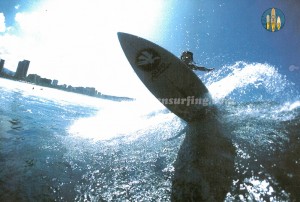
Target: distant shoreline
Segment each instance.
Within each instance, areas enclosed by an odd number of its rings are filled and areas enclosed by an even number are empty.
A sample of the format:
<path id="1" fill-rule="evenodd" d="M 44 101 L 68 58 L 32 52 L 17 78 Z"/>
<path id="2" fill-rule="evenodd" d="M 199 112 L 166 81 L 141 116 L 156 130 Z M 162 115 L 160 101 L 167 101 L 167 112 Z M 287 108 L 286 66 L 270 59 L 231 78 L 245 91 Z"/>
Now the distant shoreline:
<path id="1" fill-rule="evenodd" d="M 0 79 L 3 79 L 15 82 L 24 83 L 34 85 L 36 86 L 49 88 L 59 90 L 61 91 L 73 93 L 81 95 L 103 99 L 120 102 L 123 101 L 133 101 L 136 99 L 127 97 L 110 95 L 103 94 L 98 93 L 93 95 L 92 94 L 84 93 L 84 91 L 83 90 L 82 93 L 72 90 L 77 88 L 75 87 L 71 88 L 72 89 L 64 88 L 61 86 L 54 86 L 50 84 L 51 85 L 43 85 L 28 81 L 24 80 L 21 80 L 13 78 L 5 77 L 2 75 L 0 75 Z M 83 87 L 76 87 L 79 88 L 84 89 Z"/>

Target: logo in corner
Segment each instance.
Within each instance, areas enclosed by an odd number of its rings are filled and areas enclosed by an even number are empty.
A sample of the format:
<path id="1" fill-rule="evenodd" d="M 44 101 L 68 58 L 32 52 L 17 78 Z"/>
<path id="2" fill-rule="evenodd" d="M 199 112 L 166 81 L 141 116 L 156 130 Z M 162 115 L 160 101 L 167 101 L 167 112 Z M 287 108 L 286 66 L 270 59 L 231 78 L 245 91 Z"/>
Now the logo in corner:
<path id="1" fill-rule="evenodd" d="M 285 23 L 285 16 L 283 12 L 280 9 L 276 8 L 268 8 L 263 14 L 261 18 L 261 22 L 263 26 L 267 31 L 272 32 L 276 32 L 282 29 Z"/>
<path id="2" fill-rule="evenodd" d="M 137 55 L 136 58 L 136 62 L 137 66 L 141 68 L 142 70 L 147 71 L 151 71 L 155 69 L 160 65 L 161 59 L 160 55 L 154 50 L 150 48 L 149 49 L 145 49 L 140 51 Z"/>

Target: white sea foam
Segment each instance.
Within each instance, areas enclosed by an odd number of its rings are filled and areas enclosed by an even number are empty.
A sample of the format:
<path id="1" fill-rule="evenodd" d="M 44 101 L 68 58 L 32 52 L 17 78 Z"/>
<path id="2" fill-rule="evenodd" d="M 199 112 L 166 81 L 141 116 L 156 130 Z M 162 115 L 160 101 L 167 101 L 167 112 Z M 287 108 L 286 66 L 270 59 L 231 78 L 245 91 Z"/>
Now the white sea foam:
<path id="1" fill-rule="evenodd" d="M 268 64 L 254 63 L 237 62 L 233 65 L 223 67 L 210 74 L 204 75 L 203 78 L 209 90 L 216 102 L 225 98 L 230 97 L 237 100 L 243 96 L 247 97 L 248 101 L 263 101 L 267 99 L 272 100 L 279 100 L 286 101 L 290 99 L 290 97 L 294 97 L 297 93 L 294 88 L 294 84 L 288 81 L 284 75 L 280 74 L 276 68 Z M 232 96 L 233 92 L 236 92 L 234 96 Z M 253 97 L 249 96 L 253 94 Z"/>

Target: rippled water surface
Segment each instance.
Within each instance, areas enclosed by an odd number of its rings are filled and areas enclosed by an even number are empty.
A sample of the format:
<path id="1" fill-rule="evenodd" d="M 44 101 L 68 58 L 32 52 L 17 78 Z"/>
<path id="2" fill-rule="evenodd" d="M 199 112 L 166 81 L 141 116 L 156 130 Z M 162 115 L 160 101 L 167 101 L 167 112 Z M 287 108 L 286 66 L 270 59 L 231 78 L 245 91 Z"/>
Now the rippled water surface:
<path id="1" fill-rule="evenodd" d="M 151 104 L 142 103 L 138 100 L 131 102 L 117 102 L 110 100 L 104 100 L 45 88 L 35 87 L 29 84 L 0 79 L 0 188 L 0 201 L 32 201 L 36 200 L 81 201 L 169 201 L 172 188 L 172 178 L 175 169 L 174 164 L 177 154 L 186 134 L 184 130 L 186 124 L 155 101 Z M 225 200 L 258 201 L 286 201 L 299 199 L 300 173 L 299 98 L 292 85 L 273 68 L 268 65 L 237 63 L 222 72 L 216 72 L 208 77 L 203 77 L 220 110 L 222 127 L 227 137 L 231 139 L 236 150 L 234 173 L 231 186 Z M 263 70 L 268 74 L 259 74 Z M 285 100 L 281 99 L 284 94 Z"/>

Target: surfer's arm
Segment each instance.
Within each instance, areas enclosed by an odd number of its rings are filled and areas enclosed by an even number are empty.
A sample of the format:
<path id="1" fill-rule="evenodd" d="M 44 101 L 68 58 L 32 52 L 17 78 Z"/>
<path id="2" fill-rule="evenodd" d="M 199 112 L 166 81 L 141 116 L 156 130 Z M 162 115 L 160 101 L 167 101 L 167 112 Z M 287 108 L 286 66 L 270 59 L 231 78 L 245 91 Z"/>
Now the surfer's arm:
<path id="1" fill-rule="evenodd" d="M 206 71 L 208 72 L 214 70 L 214 68 L 210 69 L 205 67 L 197 66 L 193 64 L 188 66 L 193 70 Z"/>
<path id="2" fill-rule="evenodd" d="M 214 70 L 214 68 L 209 69 L 209 68 L 198 66 L 196 66 L 196 70 L 205 71 L 209 72 L 210 71 Z"/>

